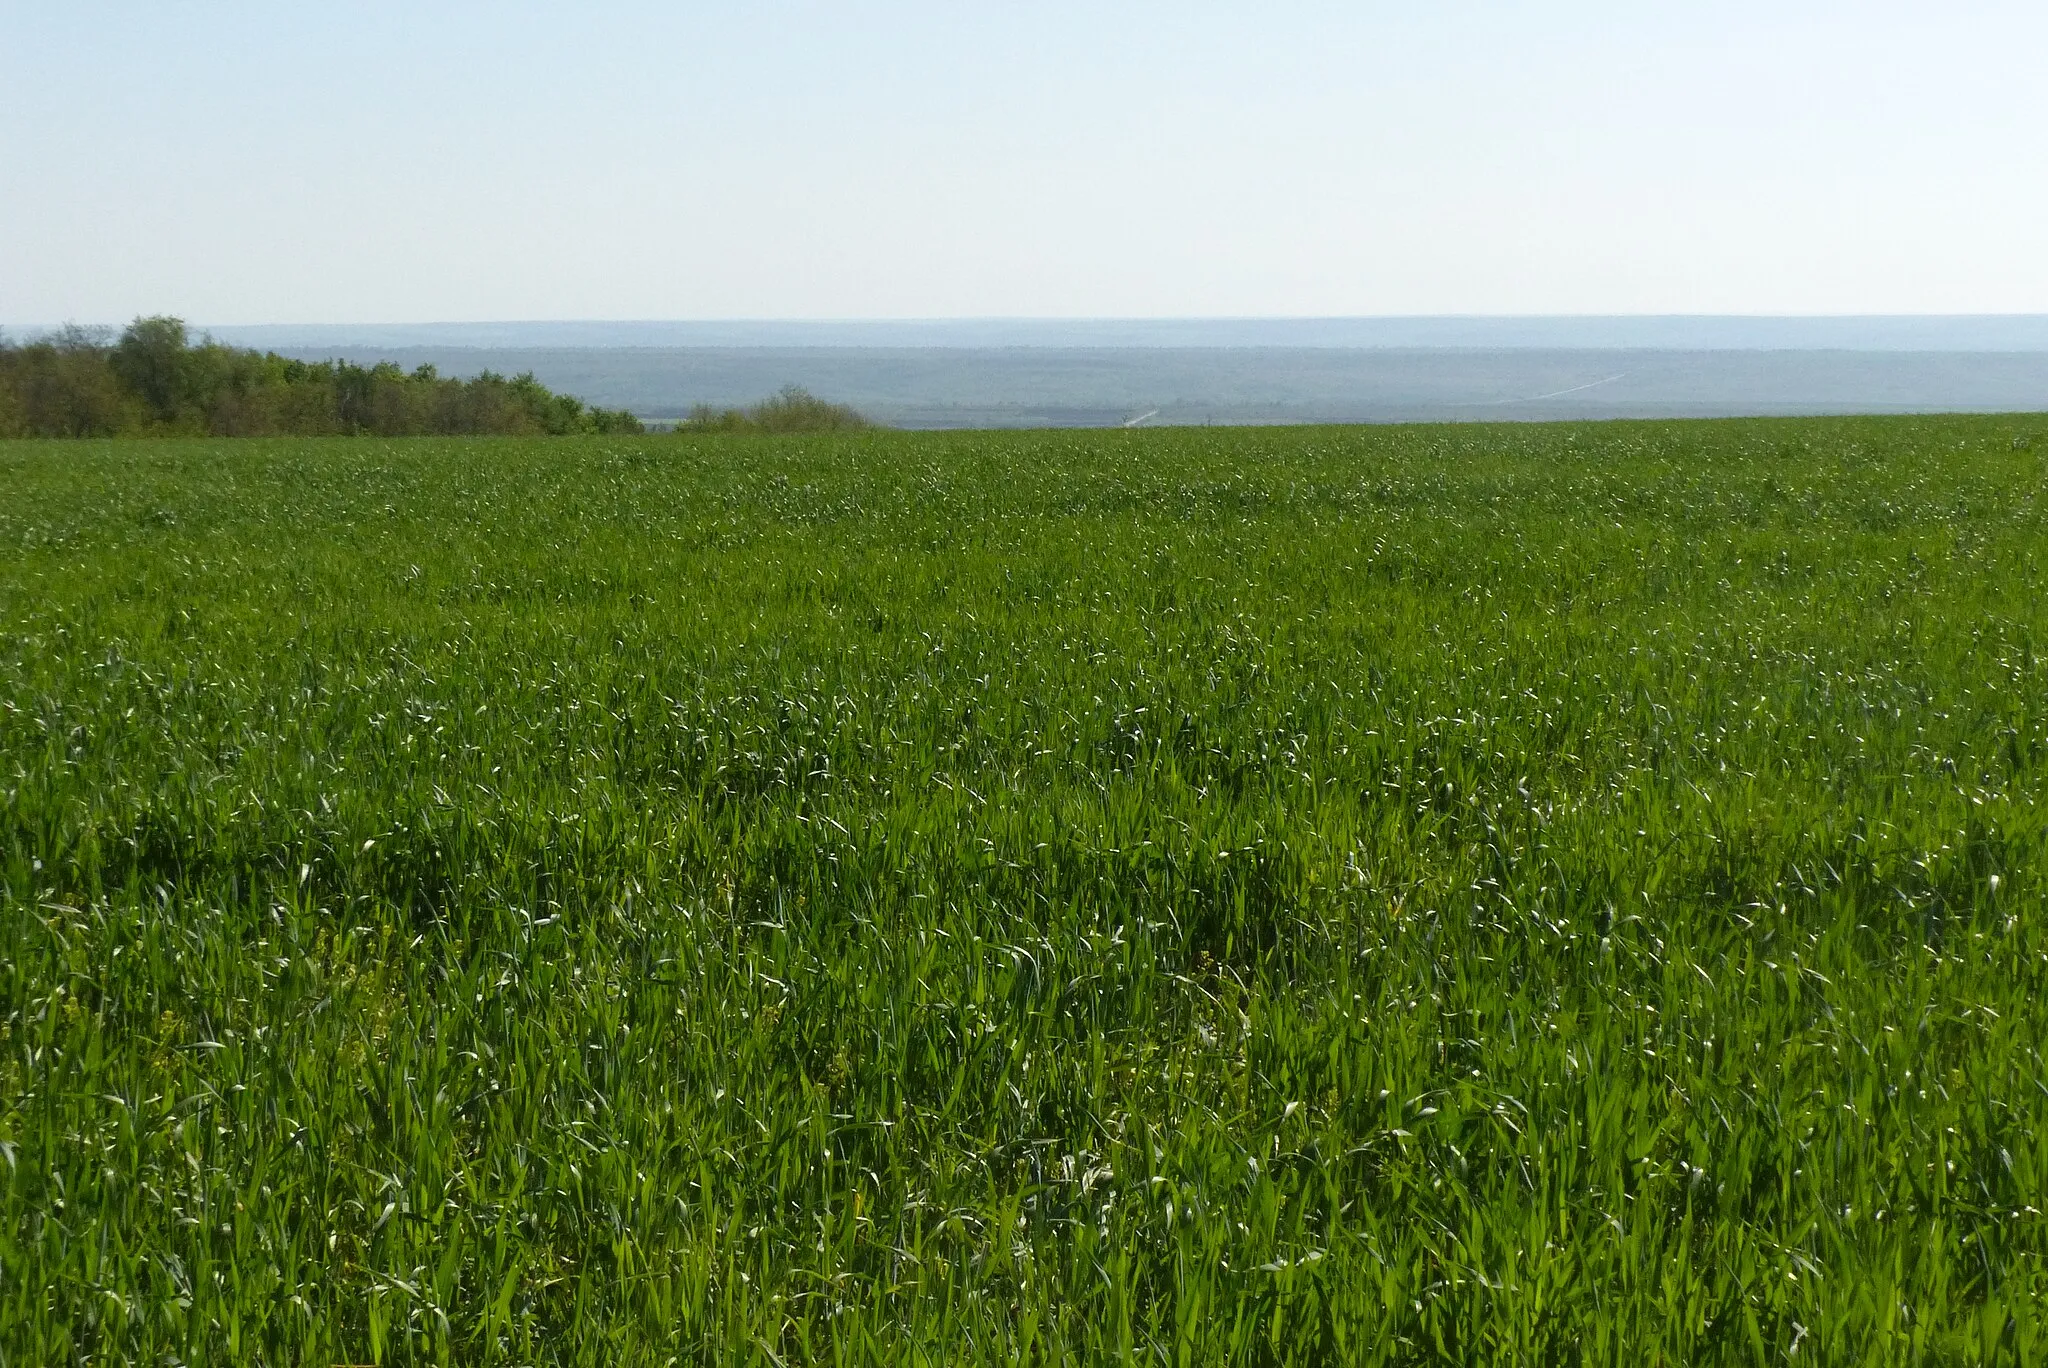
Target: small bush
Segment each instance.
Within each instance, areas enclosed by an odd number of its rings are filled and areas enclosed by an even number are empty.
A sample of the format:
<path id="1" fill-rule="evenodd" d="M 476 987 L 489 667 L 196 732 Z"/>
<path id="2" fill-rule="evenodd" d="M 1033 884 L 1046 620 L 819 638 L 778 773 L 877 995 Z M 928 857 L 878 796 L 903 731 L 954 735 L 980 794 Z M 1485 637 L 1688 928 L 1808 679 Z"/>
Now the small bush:
<path id="1" fill-rule="evenodd" d="M 758 404 L 746 409 L 733 408 L 719 409 L 709 405 L 696 405 L 677 431 L 698 432 L 813 433 L 858 430 L 876 426 L 854 408 L 820 399 L 799 386 L 790 385 Z"/>

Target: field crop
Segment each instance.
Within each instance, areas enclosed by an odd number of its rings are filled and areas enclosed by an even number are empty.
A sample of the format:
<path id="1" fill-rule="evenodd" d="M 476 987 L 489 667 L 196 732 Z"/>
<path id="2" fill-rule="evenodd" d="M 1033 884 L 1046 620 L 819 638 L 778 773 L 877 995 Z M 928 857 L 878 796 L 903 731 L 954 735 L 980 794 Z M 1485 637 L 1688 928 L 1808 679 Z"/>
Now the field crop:
<path id="1" fill-rule="evenodd" d="M 1095 433 L 0 444 L 0 1365 L 78 1363 L 2039 1362 L 2048 1354 L 2048 810 L 2048 421 L 1975 418 Z"/>

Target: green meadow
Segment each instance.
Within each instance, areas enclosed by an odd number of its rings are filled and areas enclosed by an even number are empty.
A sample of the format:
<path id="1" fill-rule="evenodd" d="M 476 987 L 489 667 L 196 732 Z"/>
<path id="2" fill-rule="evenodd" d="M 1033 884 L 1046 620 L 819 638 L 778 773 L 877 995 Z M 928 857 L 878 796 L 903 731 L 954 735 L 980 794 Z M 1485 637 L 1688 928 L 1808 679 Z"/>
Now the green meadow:
<path id="1" fill-rule="evenodd" d="M 1389 428 L 0 443 L 0 1364 L 2039 1363 L 2048 1339 L 2048 417 Z"/>

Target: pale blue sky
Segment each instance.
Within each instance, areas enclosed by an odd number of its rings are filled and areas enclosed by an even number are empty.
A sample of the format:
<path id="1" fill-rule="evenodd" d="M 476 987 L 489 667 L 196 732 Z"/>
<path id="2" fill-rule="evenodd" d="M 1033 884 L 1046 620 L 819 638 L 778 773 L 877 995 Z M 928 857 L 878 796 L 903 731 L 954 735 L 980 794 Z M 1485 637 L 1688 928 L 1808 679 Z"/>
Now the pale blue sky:
<path id="1" fill-rule="evenodd" d="M 647 318 L 1282 315 L 1703 312 L 2048 312 L 2048 6 L 2038 0 L 1445 3 L 810 4 L 60 3 L 0 0 L 0 323 L 106 320 L 165 310 L 206 322 Z"/>

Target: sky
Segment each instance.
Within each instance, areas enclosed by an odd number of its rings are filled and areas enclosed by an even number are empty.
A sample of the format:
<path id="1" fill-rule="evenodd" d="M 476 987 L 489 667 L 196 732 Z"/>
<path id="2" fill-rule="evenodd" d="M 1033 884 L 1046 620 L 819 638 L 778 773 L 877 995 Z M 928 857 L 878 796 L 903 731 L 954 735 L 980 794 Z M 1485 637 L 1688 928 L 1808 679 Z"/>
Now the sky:
<path id="1" fill-rule="evenodd" d="M 209 3 L 205 0 L 0 0 L 0 325 L 110 322 L 162 311 L 213 324 L 466 320 L 1329 316 L 1447 314 L 1815 314 L 2048 312 L 2048 4 L 2015 0 L 1640 0 L 1071 3 L 875 0 L 865 3 Z"/>

